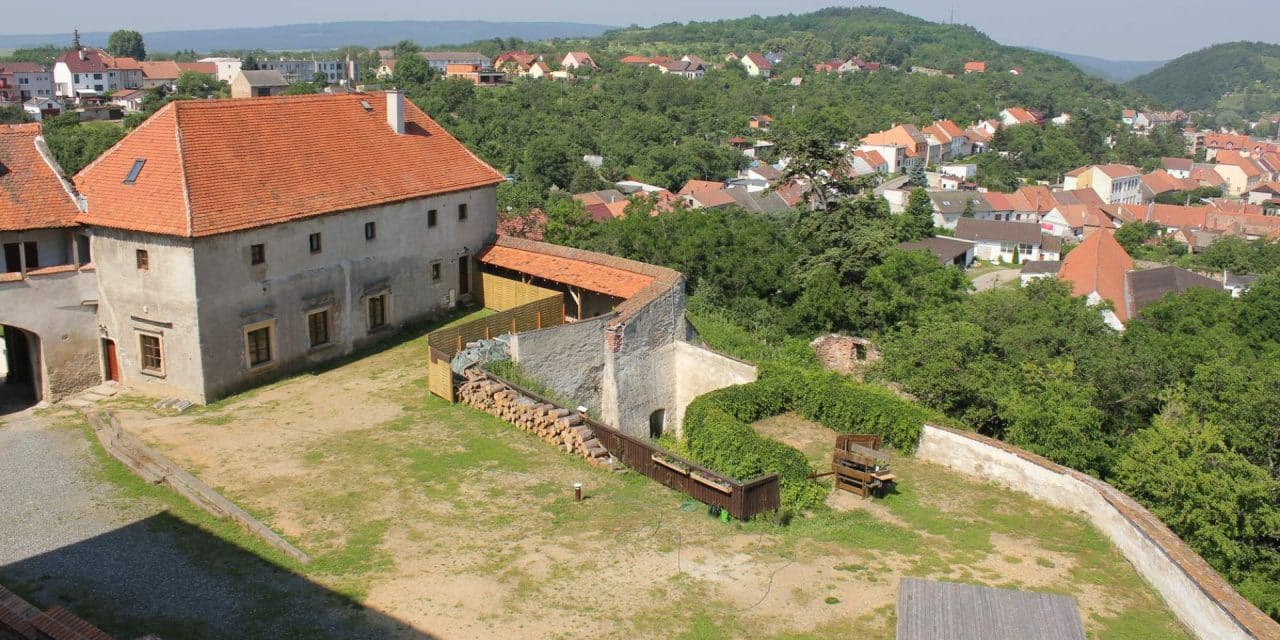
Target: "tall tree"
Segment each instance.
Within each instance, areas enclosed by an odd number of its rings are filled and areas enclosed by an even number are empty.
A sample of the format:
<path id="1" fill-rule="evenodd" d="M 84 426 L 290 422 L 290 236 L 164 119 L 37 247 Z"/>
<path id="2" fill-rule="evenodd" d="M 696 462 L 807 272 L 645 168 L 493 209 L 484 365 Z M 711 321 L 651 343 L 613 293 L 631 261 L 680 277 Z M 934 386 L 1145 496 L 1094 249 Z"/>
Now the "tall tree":
<path id="1" fill-rule="evenodd" d="M 393 74 L 393 80 L 398 88 L 411 92 L 424 92 L 433 76 L 432 69 L 425 59 L 414 53 L 397 58 Z"/>
<path id="2" fill-rule="evenodd" d="M 900 218 L 899 233 L 899 241 L 912 241 L 934 235 L 933 207 L 932 202 L 927 192 L 922 188 L 916 188 L 910 192 L 907 206 L 904 213 Z"/>
<path id="3" fill-rule="evenodd" d="M 111 55 L 119 57 L 129 57 L 140 61 L 146 59 L 146 50 L 141 32 L 130 30 L 118 30 L 111 33 L 108 39 L 107 50 Z"/>

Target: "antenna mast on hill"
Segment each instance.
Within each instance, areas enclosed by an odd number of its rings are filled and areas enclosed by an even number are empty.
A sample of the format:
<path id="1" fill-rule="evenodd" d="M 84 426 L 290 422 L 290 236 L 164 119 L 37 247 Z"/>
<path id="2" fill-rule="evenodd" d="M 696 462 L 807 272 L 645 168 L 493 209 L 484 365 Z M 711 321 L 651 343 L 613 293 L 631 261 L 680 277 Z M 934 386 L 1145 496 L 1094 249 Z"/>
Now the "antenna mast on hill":
<path id="1" fill-rule="evenodd" d="M 955 24 L 954 15 L 955 11 L 953 5 L 950 11 L 950 24 L 953 25 Z"/>

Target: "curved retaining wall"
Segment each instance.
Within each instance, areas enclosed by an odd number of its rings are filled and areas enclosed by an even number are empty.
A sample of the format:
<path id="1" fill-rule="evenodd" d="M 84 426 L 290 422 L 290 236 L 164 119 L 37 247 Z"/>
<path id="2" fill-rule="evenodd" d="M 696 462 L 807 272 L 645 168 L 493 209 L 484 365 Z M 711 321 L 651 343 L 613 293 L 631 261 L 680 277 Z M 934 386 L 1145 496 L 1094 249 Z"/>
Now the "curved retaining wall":
<path id="1" fill-rule="evenodd" d="M 1136 569 L 1157 590 L 1182 624 L 1201 640 L 1280 639 L 1280 625 L 1237 593 L 1220 575 L 1144 507 L 1105 482 L 987 437 L 948 428 L 925 425 L 916 457 L 965 473 L 1010 487 L 1060 508 L 1084 514 L 1096 528 L 1106 535 Z"/>

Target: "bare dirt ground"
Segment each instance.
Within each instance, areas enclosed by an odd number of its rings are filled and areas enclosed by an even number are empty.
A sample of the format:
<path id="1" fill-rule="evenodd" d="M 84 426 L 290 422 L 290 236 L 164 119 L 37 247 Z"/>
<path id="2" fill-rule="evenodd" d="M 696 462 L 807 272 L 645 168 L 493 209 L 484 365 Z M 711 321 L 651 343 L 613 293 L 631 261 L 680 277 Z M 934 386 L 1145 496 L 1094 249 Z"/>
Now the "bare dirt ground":
<path id="1" fill-rule="evenodd" d="M 798 519 L 786 528 L 764 522 L 723 524 L 707 516 L 705 508 L 636 474 L 598 471 L 492 418 L 427 397 L 423 340 L 416 340 L 323 373 L 299 377 L 184 415 L 161 415 L 139 399 L 113 402 L 124 426 L 263 519 L 316 559 L 295 571 L 396 621 L 399 637 L 478 638 L 580 638 L 893 637 L 895 593 L 900 576 L 911 575 L 1074 594 L 1091 635 L 1102 638 L 1127 638 L 1123 631 L 1137 623 L 1149 637 L 1186 638 L 1153 594 L 1101 536 L 1074 517 L 912 460 L 894 460 L 903 489 L 880 502 L 833 496 L 831 510 Z M 834 441 L 832 432 L 792 415 L 759 424 L 760 431 L 802 449 L 821 467 Z M 574 504 L 571 483 L 585 482 L 587 500 Z"/>

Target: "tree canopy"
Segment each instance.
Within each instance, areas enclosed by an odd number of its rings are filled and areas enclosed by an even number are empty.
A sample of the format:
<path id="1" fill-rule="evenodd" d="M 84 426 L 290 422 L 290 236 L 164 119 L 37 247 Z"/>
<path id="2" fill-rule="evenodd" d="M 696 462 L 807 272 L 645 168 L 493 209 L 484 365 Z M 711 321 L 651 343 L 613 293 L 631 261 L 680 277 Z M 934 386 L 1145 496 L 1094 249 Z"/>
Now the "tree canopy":
<path id="1" fill-rule="evenodd" d="M 139 31 L 127 30 L 116 30 L 109 35 L 108 42 L 106 49 L 111 55 L 118 57 L 129 57 L 141 61 L 146 59 L 146 50 L 142 35 Z"/>

